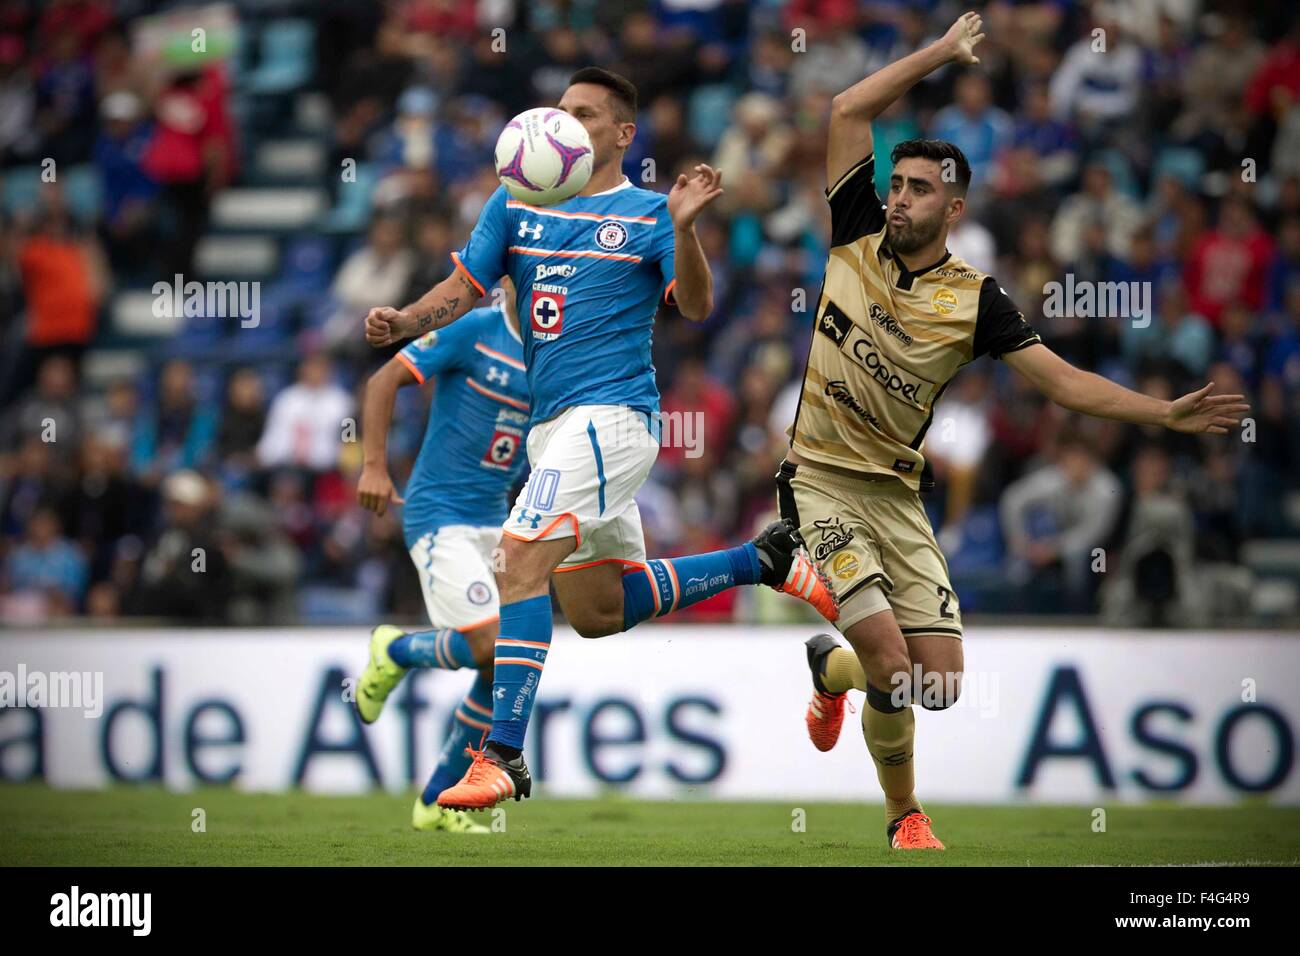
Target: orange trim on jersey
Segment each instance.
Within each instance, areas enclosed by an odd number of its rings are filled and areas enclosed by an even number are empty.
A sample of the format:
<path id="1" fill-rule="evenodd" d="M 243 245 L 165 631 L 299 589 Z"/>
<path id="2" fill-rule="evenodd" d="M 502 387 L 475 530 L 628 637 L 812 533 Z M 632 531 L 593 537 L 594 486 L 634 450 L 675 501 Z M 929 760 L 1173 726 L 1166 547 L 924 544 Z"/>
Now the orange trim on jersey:
<path id="1" fill-rule="evenodd" d="M 530 205 L 518 200 L 508 200 L 506 204 L 507 208 L 522 208 L 539 214 L 562 218 L 578 219 L 599 222 L 611 220 L 621 222 L 628 222 L 648 224 L 656 224 L 658 219 L 651 217 L 634 217 L 577 212 L 566 212 Z"/>
<path id="2" fill-rule="evenodd" d="M 451 257 L 457 269 L 463 272 L 468 279 L 481 296 L 486 295 L 485 288 L 471 273 L 461 260 L 458 252 L 452 252 Z"/>
<path id="3" fill-rule="evenodd" d="M 580 570 L 603 564 L 614 562 L 627 566 L 622 574 L 633 573 L 646 567 L 645 563 L 619 558 L 606 558 L 573 565 L 556 567 L 553 573 L 562 573 Z"/>
<path id="4" fill-rule="evenodd" d="M 395 356 L 411 373 L 419 384 L 424 384 L 426 380 L 424 375 L 420 371 L 407 357 L 399 351 Z"/>
<path id="5" fill-rule="evenodd" d="M 675 304 L 675 299 L 672 298 L 672 293 L 677 281 L 675 277 L 674 277 L 665 288 L 664 299 L 665 303 L 671 303 Z"/>
<path id="6" fill-rule="evenodd" d="M 514 253 L 544 257 L 551 257 L 572 258 L 585 257 L 623 261 L 638 263 L 642 261 L 642 257 L 627 254 L 605 253 L 586 250 L 576 251 L 549 249 L 541 249 L 533 247 L 515 246 L 509 246 L 508 251 Z"/>
<path id="7" fill-rule="evenodd" d="M 529 647 L 543 649 L 549 649 L 550 645 L 544 642 L 536 642 L 517 639 L 505 638 L 499 638 L 496 642 L 496 646 L 508 645 L 507 646 Z"/>
<path id="8" fill-rule="evenodd" d="M 466 724 L 477 729 L 486 730 L 491 730 L 491 724 L 477 720 L 464 713 L 458 707 L 454 713 L 454 715 L 457 719 Z"/>
<path id="9" fill-rule="evenodd" d="M 523 363 L 513 358 L 495 350 L 480 342 L 475 344 L 475 349 L 514 368 L 522 371 L 526 371 L 526 365 Z"/>
<path id="10" fill-rule="evenodd" d="M 662 562 L 669 572 L 671 577 L 674 591 L 674 595 L 671 608 L 669 609 L 669 613 L 676 610 L 681 592 L 680 587 L 675 569 L 670 561 L 666 560 Z"/>
<path id="11" fill-rule="evenodd" d="M 499 620 L 499 614 L 495 614 L 481 620 L 470 624 L 463 625 L 459 625 L 455 628 L 462 632 L 473 630 Z"/>
<path id="12" fill-rule="evenodd" d="M 532 660 L 521 658 L 496 658 L 495 663 L 498 666 L 505 664 L 510 664 L 521 665 L 531 667 L 540 671 L 544 669 L 542 664 Z"/>
<path id="13" fill-rule="evenodd" d="M 481 385 L 471 378 L 467 376 L 466 381 L 469 386 L 483 395 L 492 399 L 508 405 L 521 411 L 525 412 L 529 411 L 529 407 L 528 403 L 516 400 L 497 392 L 491 390 Z"/>
<path id="14" fill-rule="evenodd" d="M 472 712 L 490 717 L 492 716 L 492 710 L 479 704 L 468 697 L 462 700 L 462 705 L 468 707 Z"/>
<path id="15" fill-rule="evenodd" d="M 531 543 L 540 539 L 546 535 L 563 520 L 568 519 L 573 523 L 574 536 L 577 540 L 577 546 L 581 546 L 581 540 L 579 527 L 576 517 L 573 513 L 563 513 L 558 516 L 548 525 L 533 537 L 525 537 L 503 528 L 502 533 L 517 540 Z"/>

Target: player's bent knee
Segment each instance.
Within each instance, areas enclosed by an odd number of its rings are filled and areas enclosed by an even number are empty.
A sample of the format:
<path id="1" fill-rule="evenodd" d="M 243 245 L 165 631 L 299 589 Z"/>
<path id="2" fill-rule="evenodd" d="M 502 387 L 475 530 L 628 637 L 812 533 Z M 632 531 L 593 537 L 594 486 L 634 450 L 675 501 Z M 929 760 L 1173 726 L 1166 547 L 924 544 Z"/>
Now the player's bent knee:
<path id="1" fill-rule="evenodd" d="M 954 705 L 961 696 L 961 673 L 932 671 L 923 675 L 921 687 L 914 691 L 915 701 L 927 710 L 938 711 L 944 710 Z"/>
<path id="2" fill-rule="evenodd" d="M 581 638 L 594 639 L 618 633 L 623 630 L 623 622 L 621 614 L 617 615 L 597 612 L 585 614 L 569 623 Z"/>

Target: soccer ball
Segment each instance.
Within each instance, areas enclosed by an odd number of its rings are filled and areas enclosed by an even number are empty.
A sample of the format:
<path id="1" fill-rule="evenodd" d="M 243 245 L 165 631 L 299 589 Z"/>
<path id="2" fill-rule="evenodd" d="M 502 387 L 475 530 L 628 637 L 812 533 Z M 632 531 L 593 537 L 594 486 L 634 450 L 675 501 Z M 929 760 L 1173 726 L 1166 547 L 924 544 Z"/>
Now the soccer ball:
<path id="1" fill-rule="evenodd" d="M 520 113 L 506 125 L 499 137 L 495 149 L 496 172 L 502 184 L 514 199 L 536 205 L 551 205 L 575 196 L 588 182 L 592 173 L 593 150 L 587 131 L 579 121 L 564 111 L 553 108 L 535 108 Z"/>

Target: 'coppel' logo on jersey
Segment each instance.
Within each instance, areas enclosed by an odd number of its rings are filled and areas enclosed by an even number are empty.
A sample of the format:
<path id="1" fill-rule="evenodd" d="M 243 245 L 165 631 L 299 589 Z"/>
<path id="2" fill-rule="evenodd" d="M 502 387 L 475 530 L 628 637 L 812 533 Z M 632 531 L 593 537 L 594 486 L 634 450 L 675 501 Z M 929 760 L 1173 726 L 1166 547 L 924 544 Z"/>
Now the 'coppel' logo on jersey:
<path id="1" fill-rule="evenodd" d="M 612 220 L 600 223 L 597 227 L 595 233 L 595 243 L 607 251 L 614 251 L 623 247 L 628 242 L 628 231 L 621 223 Z"/>
<path id="2" fill-rule="evenodd" d="M 564 304 L 567 291 L 567 287 L 533 284 L 530 310 L 532 335 L 535 340 L 550 341 L 558 338 L 562 330 Z"/>

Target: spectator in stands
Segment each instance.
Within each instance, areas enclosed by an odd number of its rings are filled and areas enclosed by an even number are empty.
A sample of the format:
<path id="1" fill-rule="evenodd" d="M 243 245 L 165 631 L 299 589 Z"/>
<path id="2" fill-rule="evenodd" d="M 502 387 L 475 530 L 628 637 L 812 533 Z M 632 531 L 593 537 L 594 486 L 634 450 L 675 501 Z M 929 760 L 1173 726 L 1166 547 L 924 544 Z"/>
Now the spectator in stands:
<path id="1" fill-rule="evenodd" d="M 17 36 L 3 33 L 0 37 L 0 168 L 19 162 L 32 162 L 36 160 L 40 142 L 34 119 L 36 105 L 35 92 L 24 59 L 23 41 Z"/>
<path id="2" fill-rule="evenodd" d="M 77 400 L 77 374 L 72 360 L 66 356 L 52 355 L 41 362 L 35 388 L 0 424 L 0 433 L 4 437 L 3 448 L 15 448 L 28 439 L 35 439 L 49 445 L 51 453 L 58 459 L 69 462 L 75 456 L 82 430 L 81 413 Z"/>
<path id="3" fill-rule="evenodd" d="M 108 284 L 105 258 L 97 242 L 74 221 L 64 202 L 62 191 L 56 182 L 47 185 L 32 231 L 18 246 L 18 259 L 27 306 L 26 344 L 31 353 L 28 360 L 34 367 L 43 355 L 57 351 L 79 357 L 96 332 L 98 310 Z"/>
<path id="4" fill-rule="evenodd" d="M 1200 237 L 1191 249 L 1184 273 L 1191 306 L 1218 328 L 1223 308 L 1233 300 L 1239 300 L 1253 311 L 1264 306 L 1274 254 L 1273 241 L 1259 226 L 1253 209 L 1248 201 L 1230 196 L 1221 203 L 1217 227 Z"/>
<path id="5" fill-rule="evenodd" d="M 991 85 L 986 74 L 972 70 L 961 74 L 957 80 L 954 92 L 954 102 L 937 113 L 930 128 L 929 137 L 955 143 L 967 155 L 972 171 L 972 187 L 979 189 L 992 168 L 995 157 L 1013 142 L 1014 124 L 1006 112 L 994 106 Z"/>
<path id="6" fill-rule="evenodd" d="M 223 73 L 217 66 L 201 71 L 184 72 L 172 77 L 155 101 L 155 127 L 142 164 L 147 174 L 161 185 L 171 209 L 176 213 L 177 224 L 166 245 L 165 273 L 187 275 L 191 272 L 195 248 L 205 229 L 212 195 L 232 180 L 237 168 L 234 131 L 227 105 L 229 93 Z"/>
<path id="7" fill-rule="evenodd" d="M 1051 224 L 1051 253 L 1056 262 L 1069 263 L 1077 261 L 1083 253 L 1088 223 L 1098 222 L 1103 224 L 1106 250 L 1122 259 L 1128 255 L 1131 238 L 1142 223 L 1142 213 L 1138 204 L 1115 187 L 1110 171 L 1104 164 L 1097 162 L 1088 165 L 1083 172 L 1082 189 L 1062 202 Z"/>
<path id="8" fill-rule="evenodd" d="M 216 442 L 216 453 L 221 465 L 223 481 L 229 484 L 239 484 L 258 469 L 257 445 L 264 431 L 266 422 L 266 400 L 262 380 L 253 369 L 240 368 L 229 379 Z"/>
<path id="9" fill-rule="evenodd" d="M 1040 596 L 1049 593 L 1049 582 L 1054 582 L 1064 596 L 1066 609 L 1078 614 L 1088 609 L 1096 575 L 1091 572 L 1096 549 L 1104 549 L 1122 505 L 1122 488 L 1116 476 L 1107 469 L 1086 439 L 1074 432 L 1067 432 L 1057 444 L 1054 463 L 1007 486 L 999 505 L 1004 537 L 1013 562 L 1012 573 L 1018 582 Z"/>
<path id="10" fill-rule="evenodd" d="M 349 424 L 356 435 L 356 423 L 349 418 L 354 408 L 353 398 L 347 391 L 333 382 L 333 369 L 329 359 L 321 354 L 307 356 L 300 364 L 296 383 L 286 388 L 274 397 L 268 414 L 266 426 L 257 447 L 258 460 L 264 468 L 288 467 L 320 472 L 332 469 L 338 464 L 340 443 Z"/>
<path id="11" fill-rule="evenodd" d="M 324 336 L 326 344 L 333 349 L 348 354 L 365 354 L 368 348 L 359 332 L 365 315 L 374 305 L 389 304 L 401 307 L 407 303 L 401 300 L 407 289 L 415 265 L 413 253 L 405 244 L 405 233 L 402 221 L 397 216 L 377 216 L 371 225 L 368 243 L 346 258 L 330 290 L 339 306 L 325 325 Z"/>
<path id="12" fill-rule="evenodd" d="M 34 513 L 28 523 L 24 540 L 9 558 L 4 590 L 10 595 L 37 597 L 43 606 L 41 616 L 66 616 L 76 612 L 87 585 L 87 561 L 79 548 L 65 537 L 58 514 L 51 508 L 41 508 Z"/>
<path id="13" fill-rule="evenodd" d="M 200 403 L 197 396 L 193 367 L 185 360 L 175 359 L 163 366 L 159 379 L 156 407 L 141 419 L 131 457 L 133 470 L 149 484 L 156 484 L 164 474 L 181 469 L 194 469 L 206 465 L 214 440 L 217 422 L 213 409 Z"/>
<path id="14" fill-rule="evenodd" d="M 182 469 L 169 475 L 162 482 L 163 526 L 146 547 L 134 592 L 123 602 L 129 613 L 187 623 L 218 623 L 226 620 L 231 584 L 229 569 L 213 529 L 214 489 L 199 473 Z"/>
<path id="15" fill-rule="evenodd" d="M 99 106 L 104 129 L 94 146 L 93 159 L 101 180 L 104 201 L 102 231 L 108 250 L 109 260 L 115 272 L 134 278 L 155 274 L 161 265 L 157 258 L 158 235 L 156 227 L 158 183 L 146 172 L 143 163 L 144 154 L 152 135 L 152 129 L 143 116 L 143 104 L 133 92 L 119 90 L 105 98 Z"/>

